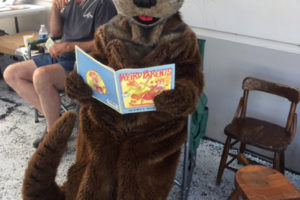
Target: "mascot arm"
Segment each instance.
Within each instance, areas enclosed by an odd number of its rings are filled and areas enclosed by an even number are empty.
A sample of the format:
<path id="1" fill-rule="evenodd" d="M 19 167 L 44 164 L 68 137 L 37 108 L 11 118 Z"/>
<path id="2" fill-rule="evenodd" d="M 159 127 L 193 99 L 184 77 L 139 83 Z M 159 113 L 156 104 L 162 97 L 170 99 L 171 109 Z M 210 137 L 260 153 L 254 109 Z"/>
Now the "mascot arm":
<path id="1" fill-rule="evenodd" d="M 204 84 L 204 79 L 203 74 L 201 70 L 201 57 L 199 53 L 196 37 L 191 42 L 187 44 L 180 54 L 174 58 L 176 65 L 176 72 L 175 89 L 163 92 L 157 96 L 156 96 L 154 100 L 157 111 L 167 112 L 168 113 L 175 116 L 181 116 L 185 117 L 189 114 L 195 111 L 197 103 L 201 94 L 203 90 Z"/>
<path id="2" fill-rule="evenodd" d="M 67 75 L 65 82 L 65 91 L 67 95 L 77 103 L 80 104 L 85 104 L 91 101 L 92 99 L 92 89 L 86 84 L 81 76 L 74 70 Z"/>
<path id="3" fill-rule="evenodd" d="M 176 80 L 175 89 L 173 90 L 165 91 L 158 95 L 154 100 L 157 111 L 167 112 L 168 113 L 175 116 L 186 116 L 194 111 L 196 107 L 196 103 L 199 97 L 196 93 L 197 89 L 193 83 L 189 80 L 184 79 L 177 81 Z"/>
<path id="4" fill-rule="evenodd" d="M 65 89 L 68 96 L 75 101 L 80 104 L 85 104 L 94 101 L 92 97 L 92 89 L 84 82 L 83 78 L 79 75 L 78 75 L 76 71 L 72 71 L 74 72 L 69 73 L 65 81 Z M 105 24 L 97 29 L 95 36 L 94 50 L 92 51 L 91 56 L 98 60 L 101 60 L 101 62 L 105 63 L 106 59 L 104 58 L 106 58 L 103 47 L 105 46 L 106 40 L 104 32 Z"/>
<path id="5" fill-rule="evenodd" d="M 106 64 L 107 62 L 107 58 L 105 50 L 105 48 L 108 42 L 108 38 L 106 37 L 105 30 L 105 25 L 103 25 L 98 28 L 94 35 L 94 48 L 91 54 L 91 56 L 97 60 L 101 60 L 101 62 Z"/>

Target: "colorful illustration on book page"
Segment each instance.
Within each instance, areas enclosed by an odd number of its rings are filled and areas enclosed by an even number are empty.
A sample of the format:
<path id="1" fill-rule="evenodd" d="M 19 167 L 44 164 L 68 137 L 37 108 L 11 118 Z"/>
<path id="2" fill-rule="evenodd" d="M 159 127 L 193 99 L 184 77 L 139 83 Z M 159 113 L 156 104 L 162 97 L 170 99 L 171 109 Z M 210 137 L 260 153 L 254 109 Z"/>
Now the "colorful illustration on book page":
<path id="1" fill-rule="evenodd" d="M 76 47 L 76 58 L 77 72 L 92 89 L 92 96 L 98 100 L 118 111 L 120 110 L 118 95 L 115 83 L 115 74 L 113 70 L 99 62 L 90 56 L 78 47 Z"/>
<path id="2" fill-rule="evenodd" d="M 97 72 L 96 70 L 89 70 L 86 74 L 86 80 L 88 85 L 94 90 L 101 94 L 105 94 L 107 93 L 107 89 L 105 84 L 101 76 Z"/>
<path id="3" fill-rule="evenodd" d="M 155 105 L 153 101 L 155 96 L 159 94 L 163 91 L 172 89 L 172 83 L 171 85 L 172 79 L 172 72 L 173 68 L 156 69 L 152 69 L 148 68 L 143 71 L 137 71 L 130 73 L 126 73 L 120 74 L 120 82 L 122 95 L 123 99 L 124 107 L 126 109 Z"/>

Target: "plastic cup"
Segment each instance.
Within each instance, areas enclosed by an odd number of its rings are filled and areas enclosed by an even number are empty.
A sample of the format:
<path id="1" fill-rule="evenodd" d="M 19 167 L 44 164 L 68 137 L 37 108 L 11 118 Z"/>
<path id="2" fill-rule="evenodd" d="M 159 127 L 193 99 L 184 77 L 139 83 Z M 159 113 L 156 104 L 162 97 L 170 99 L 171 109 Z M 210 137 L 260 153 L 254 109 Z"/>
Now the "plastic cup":
<path id="1" fill-rule="evenodd" d="M 31 41 L 32 43 L 34 39 L 33 35 L 25 35 L 23 36 L 24 42 L 24 46 L 27 47 L 28 47 L 28 45 Z"/>

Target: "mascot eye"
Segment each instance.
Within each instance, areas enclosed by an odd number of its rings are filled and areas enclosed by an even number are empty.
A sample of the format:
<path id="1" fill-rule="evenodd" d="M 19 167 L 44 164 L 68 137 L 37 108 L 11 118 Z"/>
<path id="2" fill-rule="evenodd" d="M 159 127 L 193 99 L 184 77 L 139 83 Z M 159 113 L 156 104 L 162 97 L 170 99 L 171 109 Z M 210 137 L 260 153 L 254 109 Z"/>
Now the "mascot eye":
<path id="1" fill-rule="evenodd" d="M 150 8 L 156 5 L 156 0 L 133 0 L 134 4 L 138 7 L 143 8 Z"/>

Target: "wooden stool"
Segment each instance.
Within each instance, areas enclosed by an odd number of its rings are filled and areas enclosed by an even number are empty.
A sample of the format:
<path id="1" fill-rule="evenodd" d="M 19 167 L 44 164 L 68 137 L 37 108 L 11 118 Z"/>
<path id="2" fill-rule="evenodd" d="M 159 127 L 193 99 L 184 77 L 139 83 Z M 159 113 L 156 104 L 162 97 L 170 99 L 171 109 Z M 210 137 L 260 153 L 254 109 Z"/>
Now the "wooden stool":
<path id="1" fill-rule="evenodd" d="M 236 174 L 235 178 L 236 188 L 229 198 L 229 200 L 237 200 L 240 195 L 245 199 L 250 200 L 300 200 L 300 193 L 294 185 L 281 173 L 277 170 L 260 165 L 250 165 L 239 169 Z"/>

